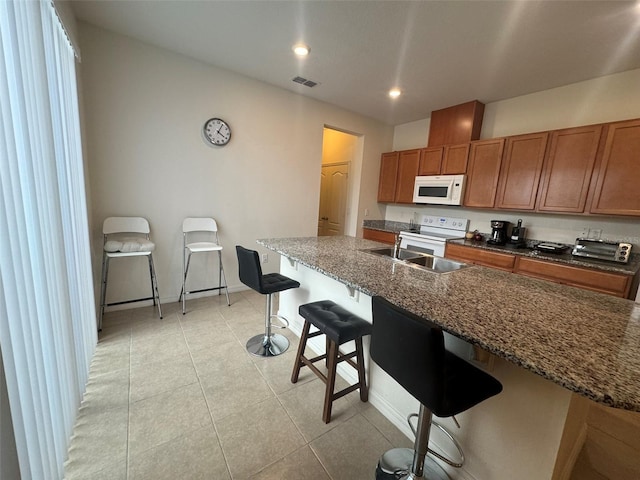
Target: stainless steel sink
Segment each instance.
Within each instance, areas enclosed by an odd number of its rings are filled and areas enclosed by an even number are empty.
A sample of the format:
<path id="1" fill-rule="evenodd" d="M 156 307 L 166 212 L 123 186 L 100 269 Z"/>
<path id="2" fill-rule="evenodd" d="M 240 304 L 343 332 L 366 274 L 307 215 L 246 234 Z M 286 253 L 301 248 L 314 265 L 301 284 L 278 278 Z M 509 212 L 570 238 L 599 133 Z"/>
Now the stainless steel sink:
<path id="1" fill-rule="evenodd" d="M 397 257 L 393 257 L 394 251 L 393 247 L 386 248 L 364 249 L 360 251 L 376 255 L 388 257 L 393 260 L 403 262 L 403 263 L 437 273 L 448 273 L 469 266 L 466 264 L 423 253 L 405 249 L 399 249 Z"/>
<path id="2" fill-rule="evenodd" d="M 394 248 L 390 247 L 388 248 L 368 249 L 363 251 L 367 253 L 394 258 L 393 255 Z M 405 249 L 399 249 L 397 259 L 400 260 L 406 260 L 417 257 L 415 255 L 421 256 L 422 254 Z"/>

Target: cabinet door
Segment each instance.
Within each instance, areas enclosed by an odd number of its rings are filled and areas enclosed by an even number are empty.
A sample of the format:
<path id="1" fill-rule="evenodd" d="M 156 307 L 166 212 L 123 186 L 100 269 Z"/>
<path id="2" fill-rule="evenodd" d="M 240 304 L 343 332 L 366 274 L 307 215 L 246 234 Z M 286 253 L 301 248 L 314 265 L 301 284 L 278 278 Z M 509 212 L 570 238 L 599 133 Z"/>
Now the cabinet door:
<path id="1" fill-rule="evenodd" d="M 534 210 L 548 137 L 548 131 L 543 133 L 514 136 L 506 139 L 505 151 L 500 174 L 496 207 L 504 209 Z"/>
<path id="2" fill-rule="evenodd" d="M 363 238 L 393 245 L 395 242 L 396 236 L 394 233 L 372 229 L 367 228 L 363 228 Z"/>
<path id="3" fill-rule="evenodd" d="M 444 157 L 441 172 L 443 175 L 464 174 L 467 172 L 467 168 L 470 145 L 469 143 L 464 143 L 466 144 L 446 146 L 444 153 Z"/>
<path id="4" fill-rule="evenodd" d="M 570 212 L 579 213 L 584 212 L 589 187 L 603 128 L 602 124 L 584 127 L 559 130 L 552 132 L 542 177 L 542 184 L 537 206 L 537 211 Z"/>
<path id="5" fill-rule="evenodd" d="M 446 244 L 445 257 L 461 261 L 465 263 L 469 263 L 486 266 L 506 271 L 511 272 L 514 266 L 515 258 L 513 254 L 494 252 L 479 248 L 471 247 L 449 243 Z"/>
<path id="6" fill-rule="evenodd" d="M 504 139 L 490 139 L 471 143 L 469 159 L 467 185 L 465 190 L 464 205 L 468 207 L 483 207 L 492 208 L 495 202 L 498 180 L 499 176 L 504 145 Z"/>
<path id="7" fill-rule="evenodd" d="M 598 171 L 593 200 L 589 211 L 600 214 L 640 215 L 640 120 L 634 120 L 623 122 L 617 122 L 609 125 L 601 163 Z"/>
<path id="8" fill-rule="evenodd" d="M 420 160 L 419 164 L 418 175 L 438 175 L 441 173 L 441 169 L 444 147 L 438 147 L 434 148 L 425 148 L 420 151 Z"/>
<path id="9" fill-rule="evenodd" d="M 632 276 L 618 273 L 599 271 L 594 270 L 527 258 L 525 257 L 518 257 L 514 271 L 519 274 L 525 275 L 548 280 L 559 283 L 604 293 L 624 298 L 628 296 L 630 289 Z"/>
<path id="10" fill-rule="evenodd" d="M 420 150 L 418 149 L 412 150 L 400 151 L 399 155 L 397 181 L 395 200 L 396 203 L 413 203 L 413 194 L 415 183 L 415 178 L 418 173 L 420 158 Z"/>
<path id="11" fill-rule="evenodd" d="M 378 202 L 395 202 L 398 167 L 399 152 L 382 153 L 381 160 L 378 195 Z"/>

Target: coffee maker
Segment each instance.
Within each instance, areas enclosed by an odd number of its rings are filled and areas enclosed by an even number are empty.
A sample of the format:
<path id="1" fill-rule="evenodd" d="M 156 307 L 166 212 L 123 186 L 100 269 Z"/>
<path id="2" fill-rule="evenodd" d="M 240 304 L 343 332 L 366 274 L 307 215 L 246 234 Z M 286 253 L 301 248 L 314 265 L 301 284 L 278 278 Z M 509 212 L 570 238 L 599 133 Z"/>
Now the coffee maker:
<path id="1" fill-rule="evenodd" d="M 522 219 L 518 219 L 517 225 L 513 227 L 509 240 L 510 244 L 516 247 L 522 247 L 526 245 L 525 238 L 526 228 L 522 226 Z"/>
<path id="2" fill-rule="evenodd" d="M 501 245 L 505 245 L 509 236 L 507 232 L 510 222 L 501 220 L 493 220 L 490 222 L 492 230 L 490 237 L 487 241 L 488 244 Z"/>

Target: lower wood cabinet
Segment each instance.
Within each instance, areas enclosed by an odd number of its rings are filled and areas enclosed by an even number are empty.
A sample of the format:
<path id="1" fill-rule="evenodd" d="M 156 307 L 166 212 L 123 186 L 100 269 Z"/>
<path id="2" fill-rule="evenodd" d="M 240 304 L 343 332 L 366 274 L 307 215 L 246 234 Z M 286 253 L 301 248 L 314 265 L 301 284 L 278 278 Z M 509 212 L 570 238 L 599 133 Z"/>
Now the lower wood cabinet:
<path id="1" fill-rule="evenodd" d="M 373 229 L 363 228 L 363 238 L 365 239 L 372 240 L 384 243 L 395 244 L 395 239 L 396 235 L 391 232 L 387 232 Z"/>
<path id="2" fill-rule="evenodd" d="M 628 298 L 632 277 L 627 275 L 595 270 L 533 259 L 525 257 L 519 257 L 516 259 L 514 272 L 520 274 L 552 281 L 559 283 L 578 287 L 594 291 L 605 293 L 624 298 Z"/>
<path id="3" fill-rule="evenodd" d="M 467 263 L 485 266 L 541 279 L 625 298 L 629 297 L 634 277 L 625 274 L 584 268 L 505 253 L 495 252 L 483 249 L 448 243 L 446 247 L 445 256 L 449 258 Z"/>
<path id="4" fill-rule="evenodd" d="M 494 252 L 478 248 L 469 247 L 452 244 L 446 244 L 445 257 L 461 261 L 465 263 L 477 264 L 511 272 L 513 269 L 515 261 L 515 256 L 511 254 Z"/>

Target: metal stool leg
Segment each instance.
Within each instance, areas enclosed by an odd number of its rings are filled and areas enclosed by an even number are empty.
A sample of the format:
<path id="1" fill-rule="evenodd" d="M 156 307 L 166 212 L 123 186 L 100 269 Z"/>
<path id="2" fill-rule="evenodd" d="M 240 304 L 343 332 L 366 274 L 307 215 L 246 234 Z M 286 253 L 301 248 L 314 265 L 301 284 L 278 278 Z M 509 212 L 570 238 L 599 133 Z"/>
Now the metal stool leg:
<path id="1" fill-rule="evenodd" d="M 223 286 L 222 280 L 223 281 L 224 280 L 224 288 L 228 307 L 229 306 L 230 306 L 229 294 L 228 293 L 228 288 L 223 266 L 222 261 L 221 251 L 219 249 L 218 253 L 219 263 L 219 289 L 218 287 L 219 296 Z"/>
<path id="2" fill-rule="evenodd" d="M 159 317 L 161 320 L 163 317 L 160 300 L 158 287 L 157 285 L 157 281 L 154 264 L 152 254 L 150 254 L 149 257 L 150 274 L 151 278 L 152 292 L 153 301 L 154 305 L 157 305 Z"/>
<path id="3" fill-rule="evenodd" d="M 266 297 L 265 320 L 265 333 L 254 336 L 247 341 L 246 348 L 248 352 L 256 356 L 267 357 L 277 356 L 285 352 L 289 346 L 289 340 L 284 336 L 280 334 L 271 334 L 271 316 L 272 295 L 267 293 Z"/>
<path id="4" fill-rule="evenodd" d="M 403 480 L 410 480 L 423 478 L 430 480 L 450 480 L 449 476 L 439 464 L 427 455 L 432 416 L 432 412 L 422 404 L 420 408 L 414 449 L 397 448 L 389 450 L 381 457 L 376 470 L 376 480 L 398 479 Z"/>
<path id="5" fill-rule="evenodd" d="M 109 262 L 109 258 L 106 253 L 103 253 L 102 271 L 101 280 L 101 292 L 100 307 L 98 325 L 98 331 L 102 331 L 102 326 L 104 311 L 106 300 L 106 292 L 108 273 Z"/>

